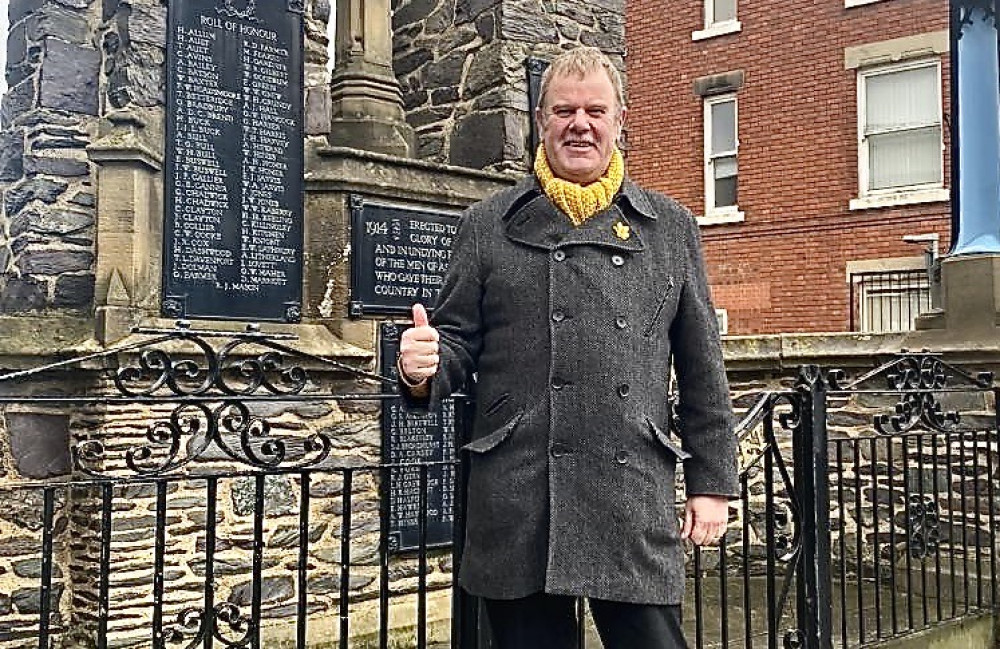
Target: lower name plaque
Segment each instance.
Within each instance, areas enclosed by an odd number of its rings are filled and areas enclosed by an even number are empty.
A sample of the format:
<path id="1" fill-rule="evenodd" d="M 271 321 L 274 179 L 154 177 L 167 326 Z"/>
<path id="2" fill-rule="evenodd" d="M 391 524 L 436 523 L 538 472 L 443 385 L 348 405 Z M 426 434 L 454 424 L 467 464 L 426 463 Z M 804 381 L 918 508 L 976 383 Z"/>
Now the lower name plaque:
<path id="1" fill-rule="evenodd" d="M 390 469 L 388 489 L 384 489 L 383 496 L 389 499 L 389 548 L 391 552 L 404 552 L 418 549 L 420 544 L 420 470 L 418 462 L 441 462 L 428 467 L 426 499 L 426 547 L 442 547 L 452 543 L 455 483 L 455 470 L 451 462 L 455 457 L 455 407 L 453 399 L 445 400 L 435 413 L 416 413 L 407 411 L 401 398 L 382 401 L 382 459 L 384 463 L 411 465 Z M 396 364 L 401 328 L 393 323 L 382 323 L 380 330 L 380 365 L 383 375 L 396 378 Z"/>

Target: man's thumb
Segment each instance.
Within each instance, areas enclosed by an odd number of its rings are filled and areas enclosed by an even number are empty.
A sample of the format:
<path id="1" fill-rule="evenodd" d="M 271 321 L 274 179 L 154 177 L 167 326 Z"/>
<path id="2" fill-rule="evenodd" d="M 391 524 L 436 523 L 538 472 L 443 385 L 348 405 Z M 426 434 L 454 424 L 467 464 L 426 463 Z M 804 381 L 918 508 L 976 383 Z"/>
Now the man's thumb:
<path id="1" fill-rule="evenodd" d="M 419 303 L 417 303 L 412 306 L 412 316 L 414 327 L 429 326 L 429 321 L 427 313 L 423 305 Z"/>

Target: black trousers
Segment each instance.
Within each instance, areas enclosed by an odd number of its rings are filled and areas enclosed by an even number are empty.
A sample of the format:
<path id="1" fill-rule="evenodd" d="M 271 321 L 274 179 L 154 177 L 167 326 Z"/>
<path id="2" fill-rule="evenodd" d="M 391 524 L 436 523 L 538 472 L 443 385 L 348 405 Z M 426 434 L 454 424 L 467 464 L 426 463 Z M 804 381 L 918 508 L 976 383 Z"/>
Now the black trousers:
<path id="1" fill-rule="evenodd" d="M 494 649 L 578 649 L 578 627 L 576 597 L 537 593 L 525 598 L 510 600 L 483 599 L 484 607 L 494 634 Z M 604 649 L 688 649 L 682 631 L 680 606 L 632 604 L 590 598 L 588 603 Z"/>

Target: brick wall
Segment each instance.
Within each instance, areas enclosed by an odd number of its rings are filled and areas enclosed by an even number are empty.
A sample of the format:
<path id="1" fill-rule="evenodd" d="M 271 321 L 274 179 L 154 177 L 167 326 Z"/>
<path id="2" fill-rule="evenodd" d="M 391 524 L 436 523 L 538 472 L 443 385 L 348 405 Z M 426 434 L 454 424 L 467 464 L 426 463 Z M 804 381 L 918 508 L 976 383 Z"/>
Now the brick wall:
<path id="1" fill-rule="evenodd" d="M 632 0 L 626 7 L 627 68 L 630 82 L 630 174 L 644 185 L 671 194 L 700 215 L 704 209 L 702 99 L 692 91 L 695 78 L 742 69 L 745 81 L 738 92 L 739 206 L 746 216 L 743 223 L 702 227 L 716 307 L 728 309 L 730 334 L 847 330 L 849 315 L 848 261 L 920 255 L 920 248 L 900 241 L 904 234 L 938 232 L 947 251 L 950 218 L 948 202 L 852 211 L 847 207 L 858 191 L 856 70 L 844 70 L 844 49 L 848 47 L 947 29 L 947 3 L 943 0 L 892 0 L 846 9 L 842 0 L 746 0 L 739 5 L 740 33 L 693 42 L 691 32 L 703 28 L 702 3 L 690 2 L 666 12 L 656 0 Z M 943 112 L 948 116 L 948 57 L 942 58 Z M 944 171 L 950 167 L 946 116 Z"/>

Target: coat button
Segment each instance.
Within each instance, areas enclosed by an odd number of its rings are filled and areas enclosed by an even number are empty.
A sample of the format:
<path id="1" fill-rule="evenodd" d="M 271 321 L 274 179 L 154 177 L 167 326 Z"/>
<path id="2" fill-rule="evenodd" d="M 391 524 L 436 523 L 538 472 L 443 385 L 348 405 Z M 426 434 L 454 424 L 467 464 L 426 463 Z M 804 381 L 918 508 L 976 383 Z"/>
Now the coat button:
<path id="1" fill-rule="evenodd" d="M 553 458 L 560 458 L 568 453 L 568 449 L 562 444 L 556 443 L 550 448 L 550 453 Z"/>
<path id="2" fill-rule="evenodd" d="M 620 329 L 625 329 L 628 323 L 625 317 L 620 316 L 616 318 L 615 323 L 616 327 Z"/>
<path id="3" fill-rule="evenodd" d="M 561 390 L 565 386 L 565 382 L 561 378 L 557 377 L 551 381 L 551 387 L 555 390 Z"/>
<path id="4" fill-rule="evenodd" d="M 628 464 L 629 460 L 629 455 L 627 451 L 623 450 L 618 450 L 615 455 L 615 461 L 619 464 L 623 465 Z"/>
<path id="5" fill-rule="evenodd" d="M 552 314 L 552 320 L 556 322 L 561 322 L 565 319 L 565 315 L 563 311 L 559 310 L 555 310 Z"/>
<path id="6" fill-rule="evenodd" d="M 553 259 L 558 262 L 561 262 L 565 260 L 566 256 L 565 252 L 562 250 L 556 250 L 553 254 Z"/>
<path id="7" fill-rule="evenodd" d="M 625 262 L 624 258 L 620 255 L 615 255 L 611 256 L 611 261 L 613 265 L 618 267 L 623 266 Z"/>
<path id="8" fill-rule="evenodd" d="M 618 393 L 620 397 L 624 398 L 628 397 L 630 391 L 630 387 L 627 383 L 619 386 Z"/>

